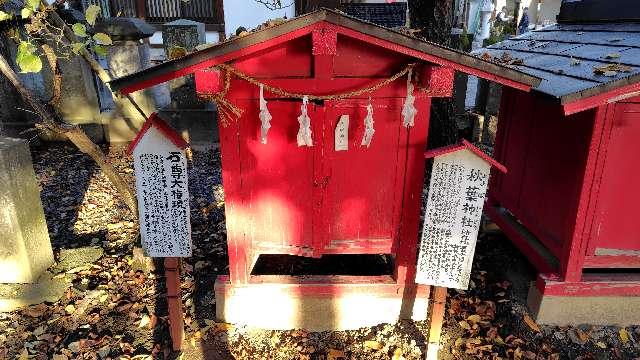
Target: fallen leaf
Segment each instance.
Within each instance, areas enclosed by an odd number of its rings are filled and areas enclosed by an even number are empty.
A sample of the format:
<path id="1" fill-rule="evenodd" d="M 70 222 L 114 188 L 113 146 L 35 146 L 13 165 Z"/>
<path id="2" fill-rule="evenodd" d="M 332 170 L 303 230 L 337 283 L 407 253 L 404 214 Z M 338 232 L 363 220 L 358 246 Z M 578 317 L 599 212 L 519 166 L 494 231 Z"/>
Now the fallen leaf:
<path id="1" fill-rule="evenodd" d="M 65 307 L 65 311 L 69 314 L 73 314 L 75 311 L 75 306 L 72 304 L 70 304 Z"/>
<path id="2" fill-rule="evenodd" d="M 68 349 L 74 353 L 76 353 L 80 351 L 80 342 L 78 341 L 74 342 L 73 342 L 68 345 Z"/>
<path id="3" fill-rule="evenodd" d="M 459 321 L 459 325 L 464 329 L 469 330 L 471 329 L 471 327 L 468 322 L 464 321 Z"/>
<path id="4" fill-rule="evenodd" d="M 52 358 L 52 360 L 67 360 L 69 359 L 66 355 L 62 354 L 54 354 Z"/>
<path id="5" fill-rule="evenodd" d="M 624 344 L 628 343 L 630 339 L 630 336 L 628 332 L 625 328 L 623 328 L 619 330 L 619 336 L 621 340 L 623 343 Z"/>
<path id="6" fill-rule="evenodd" d="M 540 332 L 540 328 L 539 327 L 533 319 L 527 314 L 525 314 L 523 318 L 524 322 L 533 330 L 537 332 Z"/>
<path id="7" fill-rule="evenodd" d="M 380 342 L 372 340 L 368 340 L 364 342 L 364 346 L 374 350 L 379 350 L 383 348 L 383 346 Z"/>
<path id="8" fill-rule="evenodd" d="M 329 350 L 327 353 L 327 360 L 338 360 L 341 358 L 346 358 L 345 352 L 337 349 L 329 349 Z"/>
<path id="9" fill-rule="evenodd" d="M 609 59 L 616 59 L 621 57 L 621 54 L 619 53 L 610 53 L 606 55 L 605 54 L 604 58 Z"/>
<path id="10" fill-rule="evenodd" d="M 583 331 L 579 330 L 581 329 L 576 329 L 576 333 L 577 335 L 583 344 L 589 340 L 589 335 Z"/>
<path id="11" fill-rule="evenodd" d="M 607 345 L 603 342 L 596 342 L 596 345 L 601 348 L 604 349 L 608 348 L 607 347 Z"/>
<path id="12" fill-rule="evenodd" d="M 473 322 L 473 323 L 477 323 L 481 321 L 482 320 L 480 315 L 475 314 L 467 317 L 467 320 Z"/>
<path id="13" fill-rule="evenodd" d="M 34 306 L 32 306 L 25 310 L 25 314 L 26 314 L 31 317 L 39 317 L 43 315 L 47 310 L 47 305 L 43 303 Z"/>
<path id="14" fill-rule="evenodd" d="M 392 360 L 403 360 L 405 359 L 403 355 L 402 351 L 400 348 L 396 348 L 393 355 Z"/>
<path id="15" fill-rule="evenodd" d="M 44 328 L 45 330 L 44 326 L 40 326 L 33 331 L 33 335 L 38 336 L 42 335 L 44 332 Z"/>
<path id="16" fill-rule="evenodd" d="M 143 315 L 138 326 L 140 328 L 142 328 L 146 326 L 150 323 L 150 318 L 147 314 Z"/>

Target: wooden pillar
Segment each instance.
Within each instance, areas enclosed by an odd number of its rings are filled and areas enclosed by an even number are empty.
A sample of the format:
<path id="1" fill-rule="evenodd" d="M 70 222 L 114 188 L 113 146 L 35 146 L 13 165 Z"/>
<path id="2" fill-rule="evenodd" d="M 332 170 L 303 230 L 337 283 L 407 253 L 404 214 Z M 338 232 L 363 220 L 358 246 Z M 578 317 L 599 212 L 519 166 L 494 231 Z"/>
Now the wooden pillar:
<path id="1" fill-rule="evenodd" d="M 445 311 L 447 292 L 447 287 L 438 287 L 434 286 L 432 289 L 433 298 L 431 308 L 429 337 L 427 347 L 427 353 L 426 360 L 437 360 L 437 357 L 439 349 L 441 332 Z"/>
<path id="2" fill-rule="evenodd" d="M 145 0 L 137 0 L 135 1 L 135 5 L 136 17 L 137 17 L 141 19 L 145 19 L 146 17 L 146 4 Z"/>
<path id="3" fill-rule="evenodd" d="M 184 338 L 184 316 L 182 307 L 180 285 L 180 258 L 170 257 L 172 258 L 165 258 L 165 270 L 167 293 L 167 298 L 169 317 L 170 332 L 172 343 L 172 347 L 174 351 L 180 351 L 182 346 L 182 342 Z"/>

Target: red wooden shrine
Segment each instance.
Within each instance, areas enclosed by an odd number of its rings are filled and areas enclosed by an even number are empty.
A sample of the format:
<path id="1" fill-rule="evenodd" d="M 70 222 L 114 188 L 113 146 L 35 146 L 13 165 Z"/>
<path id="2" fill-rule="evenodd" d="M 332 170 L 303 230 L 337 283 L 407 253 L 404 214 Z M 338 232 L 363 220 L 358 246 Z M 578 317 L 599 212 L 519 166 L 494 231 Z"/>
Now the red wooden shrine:
<path id="1" fill-rule="evenodd" d="M 423 189 L 426 145 L 431 97 L 451 97 L 454 71 L 463 71 L 525 91 L 539 81 L 534 77 L 327 10 L 321 10 L 245 36 L 228 41 L 113 82 L 115 88 L 127 93 L 194 72 L 198 94 L 208 96 L 224 93 L 227 100 L 242 110 L 241 116 L 220 127 L 220 138 L 229 260 L 229 276 L 219 276 L 216 285 L 217 297 L 242 288 L 275 284 L 298 296 L 340 296 L 352 292 L 401 298 L 407 292 L 426 298 L 430 289 L 414 284 L 421 198 Z M 211 67 L 222 63 L 261 82 L 294 93 L 315 95 L 340 93 L 371 86 L 394 75 L 416 61 L 415 73 L 417 118 L 413 127 L 403 127 L 401 112 L 407 91 L 406 75 L 376 91 L 340 100 L 314 101 L 308 105 L 313 141 L 313 147 L 298 147 L 296 140 L 301 101 L 264 92 L 272 118 L 267 144 L 260 143 L 259 87 L 233 75 L 225 88 L 226 73 Z M 316 258 L 329 254 L 389 254 L 394 260 L 394 273 L 382 276 L 305 276 L 251 275 L 252 269 L 260 254 L 287 254 Z M 334 151 L 334 139 L 337 122 L 342 115 L 349 115 L 348 151 Z M 363 120 L 370 100 L 374 109 L 375 131 L 370 147 L 360 146 L 364 128 Z"/>
<path id="2" fill-rule="evenodd" d="M 631 5 L 613 8 L 606 1 L 586 3 L 563 3 L 559 24 L 526 34 L 479 51 L 492 56 L 508 56 L 520 60 L 515 68 L 544 79 L 531 94 L 505 88 L 502 97 L 494 157 L 510 169 L 507 175 L 494 172 L 490 186 L 488 206 L 484 208 L 540 272 L 535 286 L 540 296 L 577 296 L 581 297 L 640 296 L 640 236 L 637 205 L 640 201 L 640 169 L 636 158 L 640 150 L 640 59 L 637 55 L 640 50 L 640 24 L 628 19 L 640 19 L 640 8 Z M 594 5 L 608 10 L 604 13 L 594 10 Z M 607 74 L 598 69 L 613 69 Z"/>

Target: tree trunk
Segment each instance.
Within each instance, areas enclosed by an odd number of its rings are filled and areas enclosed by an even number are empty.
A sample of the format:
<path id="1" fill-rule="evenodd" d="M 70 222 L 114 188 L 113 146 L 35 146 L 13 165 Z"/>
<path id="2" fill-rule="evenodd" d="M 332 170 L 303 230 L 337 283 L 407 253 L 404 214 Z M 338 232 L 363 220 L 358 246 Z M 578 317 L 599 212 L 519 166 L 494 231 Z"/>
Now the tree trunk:
<path id="1" fill-rule="evenodd" d="M 453 0 L 408 0 L 408 4 L 410 17 L 410 28 L 420 30 L 416 35 L 426 40 L 446 46 L 451 46 L 452 13 L 454 4 Z M 437 98 L 432 101 L 429 131 L 428 148 L 431 149 L 452 144 L 458 141 L 458 131 L 453 108 L 453 101 L 449 98 Z"/>
<path id="2" fill-rule="evenodd" d="M 114 99 L 120 96 L 113 92 L 109 84 L 112 79 L 105 69 L 99 64 L 88 50 L 82 49 L 79 53 L 88 64 L 92 70 L 109 90 L 114 98 Z M 147 116 L 134 100 L 130 94 L 125 95 L 126 100 L 122 103 L 119 101 L 113 101 L 122 116 L 138 116 L 142 121 L 146 120 Z M 49 13 L 49 20 L 57 27 L 62 29 L 65 38 L 69 43 L 82 42 L 76 36 L 71 29 L 60 17 L 54 10 Z"/>
<path id="3" fill-rule="evenodd" d="M 36 124 L 37 127 L 52 131 L 65 136 L 81 151 L 91 157 L 101 169 L 119 193 L 125 203 L 129 208 L 135 217 L 137 214 L 137 204 L 135 198 L 128 185 L 111 165 L 101 149 L 94 143 L 88 137 L 80 127 L 68 124 L 58 123 L 39 101 L 22 84 L 14 71 L 3 55 L 0 54 L 0 71 L 12 84 L 18 91 L 24 100 L 29 104 L 39 117 L 39 123 Z"/>

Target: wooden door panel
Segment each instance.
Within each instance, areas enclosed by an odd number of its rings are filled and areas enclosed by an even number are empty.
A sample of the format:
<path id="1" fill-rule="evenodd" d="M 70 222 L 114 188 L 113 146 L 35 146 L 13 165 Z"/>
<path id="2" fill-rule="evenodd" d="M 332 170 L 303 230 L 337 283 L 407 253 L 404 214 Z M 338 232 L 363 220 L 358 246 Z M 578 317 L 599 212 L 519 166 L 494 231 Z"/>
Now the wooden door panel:
<path id="1" fill-rule="evenodd" d="M 640 201 L 640 170 L 637 159 L 640 148 L 638 141 L 640 137 L 640 113 L 634 105 L 622 103 L 616 105 L 613 123 L 610 135 L 599 193 L 592 241 L 587 252 L 592 255 L 625 255 L 620 251 L 629 251 L 628 254 L 637 255 L 640 248 L 640 232 L 638 228 L 638 214 L 637 205 Z"/>
<path id="2" fill-rule="evenodd" d="M 402 155 L 399 150 L 400 133 L 403 129 L 401 118 L 401 99 L 378 99 L 373 101 L 374 109 L 374 127 L 375 131 L 370 147 L 361 146 L 365 120 L 367 100 L 352 100 L 336 102 L 329 102 L 326 106 L 326 116 L 324 124 L 324 148 L 323 161 L 325 165 L 325 192 L 323 212 L 328 230 L 324 242 L 324 249 L 343 248 L 355 252 L 353 247 L 361 248 L 362 252 L 371 252 L 364 248 L 390 249 L 396 236 L 399 214 L 399 200 L 402 194 L 399 165 L 399 159 Z M 335 151 L 335 129 L 341 115 L 349 115 L 348 151 Z"/>
<path id="3" fill-rule="evenodd" d="M 243 218 L 245 235 L 253 246 L 265 252 L 284 253 L 297 253 L 301 247 L 311 247 L 313 242 L 312 222 L 314 215 L 313 193 L 314 157 L 314 147 L 297 147 L 298 118 L 300 110 L 300 102 L 269 101 L 268 106 L 273 117 L 266 144 L 260 143 L 260 126 L 258 101 L 251 100 L 238 102 L 244 111 L 240 119 L 240 151 L 243 203 Z M 308 110 L 312 120 L 319 120 L 315 105 L 310 104 Z M 312 133 L 314 142 L 319 142 L 318 134 Z"/>

